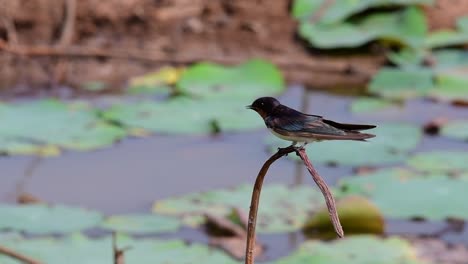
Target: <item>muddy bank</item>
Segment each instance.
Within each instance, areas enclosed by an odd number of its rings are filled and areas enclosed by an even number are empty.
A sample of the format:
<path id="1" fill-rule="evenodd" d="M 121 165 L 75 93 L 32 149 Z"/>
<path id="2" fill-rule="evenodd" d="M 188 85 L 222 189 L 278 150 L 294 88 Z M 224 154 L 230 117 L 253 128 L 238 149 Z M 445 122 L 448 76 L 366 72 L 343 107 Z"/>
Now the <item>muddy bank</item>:
<path id="1" fill-rule="evenodd" d="M 55 91 L 54 87 L 70 87 L 79 88 L 90 81 L 101 81 L 106 83 L 109 91 L 118 91 L 129 77 L 168 64 L 185 64 L 200 60 L 207 60 L 229 64 L 237 63 L 251 57 L 261 57 L 269 59 L 281 67 L 289 81 L 324 88 L 342 85 L 363 85 L 384 61 L 381 50 L 368 47 L 361 53 L 325 55 L 321 52 L 307 48 L 307 44 L 296 37 L 296 23 L 289 14 L 290 0 L 267 1 L 263 0 L 216 1 L 208 0 L 111 0 L 107 1 L 89 0 L 20 0 L 16 1 L 0 0 L 0 18 L 0 64 L 1 94 L 5 96 Z M 444 0 L 427 11 L 432 20 L 431 27 L 436 27 L 441 13 L 451 8 L 444 8 Z M 445 26 L 453 23 L 445 17 L 441 23 Z"/>

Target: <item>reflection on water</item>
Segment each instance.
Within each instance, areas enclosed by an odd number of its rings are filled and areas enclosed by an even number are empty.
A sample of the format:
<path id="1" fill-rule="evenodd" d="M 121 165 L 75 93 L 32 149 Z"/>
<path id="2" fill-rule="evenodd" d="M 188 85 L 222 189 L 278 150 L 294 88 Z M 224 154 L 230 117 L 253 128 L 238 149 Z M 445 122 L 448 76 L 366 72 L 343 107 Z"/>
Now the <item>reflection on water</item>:
<path id="1" fill-rule="evenodd" d="M 0 201 L 14 201 L 16 192 L 26 192 L 49 202 L 84 206 L 109 213 L 146 212 L 150 210 L 153 201 L 161 198 L 217 188 L 233 186 L 243 183 L 253 183 L 260 167 L 269 156 L 264 143 L 268 132 L 265 128 L 255 131 L 237 134 L 224 134 L 215 137 L 201 136 L 157 136 L 141 139 L 127 139 L 110 148 L 92 152 L 69 152 L 59 157 L 40 159 L 32 157 L 8 157 L 0 158 L 0 166 L 2 170 L 0 189 Z M 402 121 L 423 124 L 436 117 L 468 118 L 468 110 L 443 104 L 436 104 L 423 100 L 410 101 L 402 108 L 393 108 L 376 113 L 354 115 L 347 110 L 352 98 L 315 92 L 310 92 L 305 101 L 301 87 L 292 87 L 281 99 L 283 104 L 341 122 L 351 122 L 377 124 L 383 121 Z M 280 159 L 271 168 L 265 183 L 272 182 L 315 184 L 302 166 L 286 159 Z M 285 235 L 263 235 L 259 238 L 266 243 L 270 249 L 267 253 L 269 258 L 285 255 L 303 239 L 302 234 L 297 233 L 284 240 Z M 433 234 L 444 227 L 446 223 L 413 223 L 406 221 L 390 221 L 386 229 L 391 233 L 424 233 Z M 468 150 L 468 144 L 438 137 L 425 137 L 417 150 L 444 149 L 459 149 Z M 342 166 L 332 167 L 317 165 L 317 169 L 331 186 L 341 177 L 351 174 L 351 168 Z M 461 232 L 447 232 L 442 235 L 451 241 L 468 243 L 468 230 Z M 198 241 L 207 239 L 198 231 L 185 229 L 177 235 Z"/>

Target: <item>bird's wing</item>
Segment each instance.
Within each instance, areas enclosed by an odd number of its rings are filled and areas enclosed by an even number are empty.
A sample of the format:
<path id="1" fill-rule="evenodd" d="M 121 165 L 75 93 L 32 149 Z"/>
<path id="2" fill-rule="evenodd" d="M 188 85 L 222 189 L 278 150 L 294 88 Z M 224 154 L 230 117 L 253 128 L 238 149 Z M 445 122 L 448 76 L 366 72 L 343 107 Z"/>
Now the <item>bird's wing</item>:
<path id="1" fill-rule="evenodd" d="M 301 136 L 306 137 L 316 137 L 320 135 L 341 136 L 346 135 L 346 132 L 342 130 L 336 128 L 323 122 L 322 117 L 318 116 L 307 115 L 303 115 L 299 118 L 269 118 L 265 119 L 265 123 L 266 123 L 268 127 L 273 129 L 279 133 L 284 134 L 294 133 Z"/>

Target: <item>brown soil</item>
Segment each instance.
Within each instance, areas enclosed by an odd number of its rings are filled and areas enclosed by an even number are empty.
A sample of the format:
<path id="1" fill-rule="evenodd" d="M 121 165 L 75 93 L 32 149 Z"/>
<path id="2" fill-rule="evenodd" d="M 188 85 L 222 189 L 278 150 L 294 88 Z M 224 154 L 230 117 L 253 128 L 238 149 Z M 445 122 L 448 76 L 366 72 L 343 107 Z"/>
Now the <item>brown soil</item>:
<path id="1" fill-rule="evenodd" d="M 462 16 L 468 16 L 468 0 L 437 0 L 432 6 L 425 8 L 426 14 L 428 18 L 429 24 L 429 29 L 434 30 L 446 28 L 455 28 L 457 19 Z"/>
<path id="2" fill-rule="evenodd" d="M 45 92 L 49 94 L 64 90 L 53 88 L 66 86 L 78 88 L 88 81 L 104 81 L 111 91 L 119 90 L 131 76 L 153 70 L 161 65 L 174 64 L 185 64 L 200 60 L 208 60 L 228 64 L 239 63 L 247 58 L 258 57 L 270 59 L 282 69 L 288 80 L 320 88 L 326 88 L 344 85 L 363 85 L 384 61 L 383 56 L 379 53 L 363 55 L 324 55 L 308 49 L 306 44 L 296 37 L 296 23 L 289 14 L 290 0 L 240 0 L 234 1 L 222 0 L 62 0 L 0 0 L 0 84 L 0 95 L 18 95 Z"/>

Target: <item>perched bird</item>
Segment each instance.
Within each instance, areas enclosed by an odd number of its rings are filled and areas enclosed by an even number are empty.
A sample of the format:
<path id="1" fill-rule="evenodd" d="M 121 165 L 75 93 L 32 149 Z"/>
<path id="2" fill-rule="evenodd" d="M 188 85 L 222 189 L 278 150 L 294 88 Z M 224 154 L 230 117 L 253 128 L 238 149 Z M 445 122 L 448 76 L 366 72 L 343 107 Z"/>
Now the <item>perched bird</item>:
<path id="1" fill-rule="evenodd" d="M 375 137 L 375 135 L 358 132 L 377 127 L 373 125 L 349 124 L 339 123 L 325 119 L 321 116 L 305 114 L 283 105 L 277 99 L 270 97 L 262 97 L 257 99 L 250 105 L 246 107 L 255 111 L 263 118 L 267 127 L 275 136 L 288 141 L 292 141 L 292 146 L 294 146 L 299 142 L 304 144 L 300 147 L 304 147 L 307 143 L 325 140 L 351 140 L 364 141 L 369 138 Z"/>

